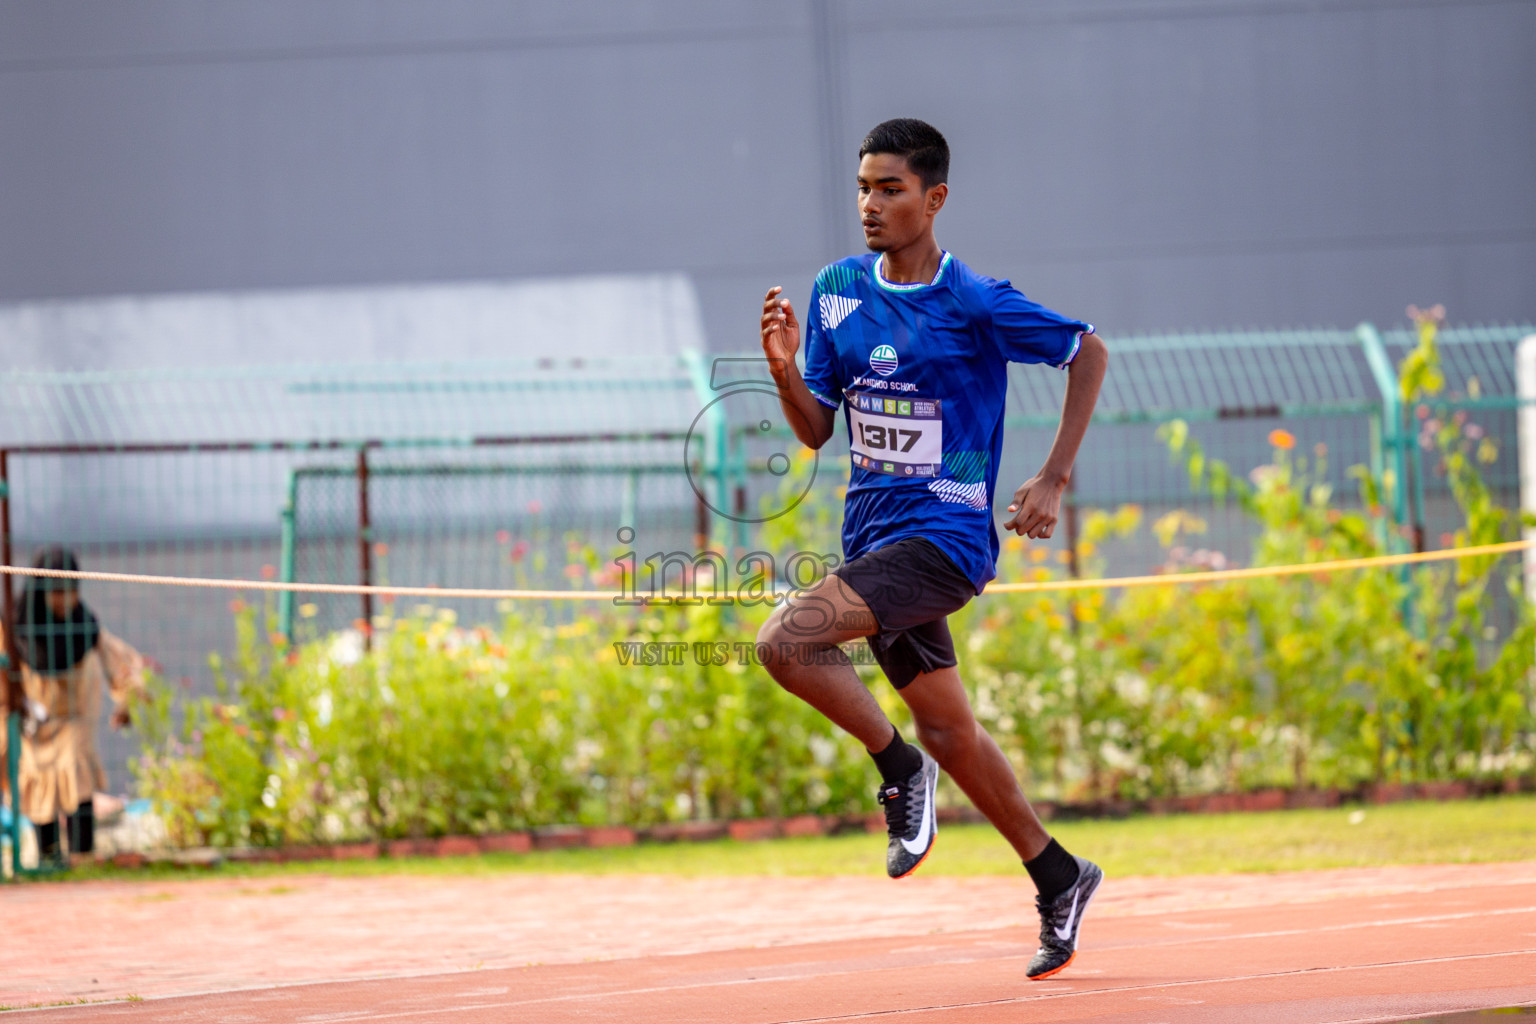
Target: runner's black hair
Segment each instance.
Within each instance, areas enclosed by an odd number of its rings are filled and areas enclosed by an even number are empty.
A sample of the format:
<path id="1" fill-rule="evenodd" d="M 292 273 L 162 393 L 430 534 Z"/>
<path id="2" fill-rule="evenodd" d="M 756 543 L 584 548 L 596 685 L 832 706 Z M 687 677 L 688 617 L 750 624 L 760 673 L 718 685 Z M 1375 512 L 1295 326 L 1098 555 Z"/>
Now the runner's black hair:
<path id="1" fill-rule="evenodd" d="M 885 121 L 876 126 L 864 137 L 859 150 L 859 156 L 885 153 L 905 157 L 909 167 L 921 180 L 925 189 L 947 182 L 950 157 L 947 141 L 939 131 L 924 121 L 910 118 L 898 118 Z"/>

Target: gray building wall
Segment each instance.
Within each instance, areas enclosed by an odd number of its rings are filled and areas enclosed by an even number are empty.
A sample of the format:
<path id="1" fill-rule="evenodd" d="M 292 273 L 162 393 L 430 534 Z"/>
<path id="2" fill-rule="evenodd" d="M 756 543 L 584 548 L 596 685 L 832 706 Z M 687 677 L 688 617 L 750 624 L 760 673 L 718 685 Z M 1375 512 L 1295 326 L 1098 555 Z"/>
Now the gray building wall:
<path id="1" fill-rule="evenodd" d="M 505 279 L 544 275 L 684 272 L 694 278 L 710 345 L 722 350 L 756 345 L 756 309 L 766 286 L 783 282 L 802 301 L 820 264 L 859 247 L 851 175 L 861 133 L 886 116 L 920 115 L 947 132 L 956 156 L 939 241 L 979 270 L 1011 278 L 1031 296 L 1117 332 L 1164 328 L 1399 321 L 1405 303 L 1445 302 L 1453 320 L 1536 319 L 1536 4 L 1523 0 L 970 0 L 526 2 L 491 0 L 240 0 L 0 0 L 0 302 L 113 294 Z"/>

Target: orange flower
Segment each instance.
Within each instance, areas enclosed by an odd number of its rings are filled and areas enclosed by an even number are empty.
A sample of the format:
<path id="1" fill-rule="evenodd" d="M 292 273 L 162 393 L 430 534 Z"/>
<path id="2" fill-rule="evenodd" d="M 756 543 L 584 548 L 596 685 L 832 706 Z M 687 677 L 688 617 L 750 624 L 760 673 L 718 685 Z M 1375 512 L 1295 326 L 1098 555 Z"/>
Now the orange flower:
<path id="1" fill-rule="evenodd" d="M 1278 428 L 1269 432 L 1268 441 L 1274 447 L 1283 450 L 1290 450 L 1294 448 L 1296 441 L 1294 435 L 1283 429 Z"/>

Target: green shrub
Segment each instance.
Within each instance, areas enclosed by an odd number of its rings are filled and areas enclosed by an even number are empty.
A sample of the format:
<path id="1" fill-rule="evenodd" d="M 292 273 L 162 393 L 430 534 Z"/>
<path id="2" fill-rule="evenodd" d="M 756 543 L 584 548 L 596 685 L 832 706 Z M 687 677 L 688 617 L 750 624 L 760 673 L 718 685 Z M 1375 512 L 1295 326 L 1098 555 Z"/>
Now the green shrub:
<path id="1" fill-rule="evenodd" d="M 309 637 L 291 646 L 273 633 L 271 608 L 238 607 L 238 647 L 231 661 L 214 658 L 218 694 L 181 706 L 156 682 L 137 776 L 180 844 L 269 844 L 490 832 L 560 823 L 648 824 L 682 819 L 872 812 L 873 771 L 863 749 L 737 654 L 766 612 L 749 606 L 632 609 L 603 606 L 564 625 L 549 622 L 532 606 L 506 606 L 497 627 L 462 628 L 449 612 L 426 607 L 380 619 L 369 651 L 358 633 Z M 1486 557 L 1404 571 L 1375 569 L 1192 585 L 983 596 L 955 617 L 952 625 L 978 716 L 995 735 L 1034 795 L 1066 799 L 1152 796 L 1273 786 L 1351 786 L 1363 782 L 1498 778 L 1532 770 L 1536 741 L 1536 624 L 1513 561 Z M 1204 453 L 1182 423 L 1166 424 L 1163 436 L 1197 488 L 1241 508 L 1255 524 L 1254 564 L 1272 565 L 1374 556 L 1401 547 L 1382 509 L 1390 482 L 1356 468 L 1358 504 L 1343 508 L 1326 482 L 1325 449 L 1298 454 L 1291 434 L 1276 430 L 1274 459 L 1245 478 Z M 1493 502 L 1477 468 L 1496 455 L 1459 421 L 1424 418 L 1424 433 L 1466 518 L 1456 544 L 1510 540 L 1519 523 Z M 762 542 L 779 551 L 829 544 L 836 510 L 830 494 L 765 527 Z M 1148 527 L 1136 507 L 1086 515 L 1077 556 L 1085 576 L 1103 573 L 1102 547 Z M 1169 573 L 1204 568 L 1185 549 L 1205 525 L 1185 511 L 1152 522 Z M 1046 548 L 1009 537 L 998 566 L 1002 580 L 1050 580 L 1061 574 Z M 646 667 L 622 662 L 616 642 L 684 642 L 681 663 Z M 1431 329 L 1409 364 L 1410 403 L 1439 388 Z M 905 726 L 905 706 L 871 667 L 860 667 L 886 709 Z M 583 576 L 599 563 L 594 551 L 572 548 Z M 1509 606 L 1502 631 L 1489 618 L 1496 599 Z"/>

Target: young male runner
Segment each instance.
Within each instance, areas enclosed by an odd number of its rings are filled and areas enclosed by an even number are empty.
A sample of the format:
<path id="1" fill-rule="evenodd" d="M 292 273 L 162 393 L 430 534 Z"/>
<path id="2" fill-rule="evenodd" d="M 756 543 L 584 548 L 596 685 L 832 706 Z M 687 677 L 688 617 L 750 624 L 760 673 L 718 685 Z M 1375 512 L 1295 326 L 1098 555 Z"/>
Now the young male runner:
<path id="1" fill-rule="evenodd" d="M 757 636 L 773 678 L 865 744 L 884 780 L 878 795 L 889 825 L 888 874 L 904 878 L 925 859 L 935 839 L 934 797 L 939 768 L 945 770 L 1015 849 L 1037 887 L 1042 945 L 1025 971 L 1030 979 L 1046 979 L 1074 958 L 1081 916 L 1104 875 L 1095 864 L 1064 851 L 1037 819 L 1001 750 L 975 719 L 961 682 L 946 616 L 961 608 L 993 578 L 999 546 L 991 511 L 1002 444 L 1007 362 L 1043 363 L 1068 369 L 1068 380 L 1060 427 L 1043 469 L 1015 492 L 1004 527 L 1035 539 L 1051 537 L 1063 492 L 1107 368 L 1107 349 L 1090 324 L 1065 317 L 1028 300 L 1010 285 L 976 273 L 937 246 L 933 224 L 947 197 L 948 146 L 941 133 L 920 120 L 898 119 L 879 124 L 861 143 L 857 183 L 865 242 L 872 253 L 840 260 L 820 271 L 811 294 L 805 375 L 796 367 L 800 322 L 778 286 L 766 293 L 760 331 L 786 416 L 803 444 L 818 449 L 834 434 L 837 408 L 843 406 L 853 454 L 843 527 L 844 565 L 776 610 Z M 884 672 L 910 707 L 923 749 L 905 742 L 836 645 L 865 636 Z"/>

